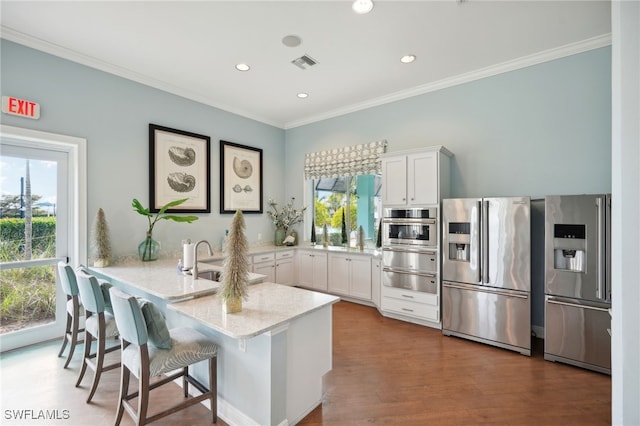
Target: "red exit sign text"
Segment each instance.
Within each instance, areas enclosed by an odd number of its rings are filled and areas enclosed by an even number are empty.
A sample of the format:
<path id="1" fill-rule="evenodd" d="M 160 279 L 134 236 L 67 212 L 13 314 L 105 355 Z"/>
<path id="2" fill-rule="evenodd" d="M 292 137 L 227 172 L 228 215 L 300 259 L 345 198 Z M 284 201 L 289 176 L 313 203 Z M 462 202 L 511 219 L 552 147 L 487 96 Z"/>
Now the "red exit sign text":
<path id="1" fill-rule="evenodd" d="M 40 115 L 40 105 L 35 102 L 27 100 L 9 96 L 2 96 L 2 112 L 9 114 L 35 119 L 39 119 Z"/>

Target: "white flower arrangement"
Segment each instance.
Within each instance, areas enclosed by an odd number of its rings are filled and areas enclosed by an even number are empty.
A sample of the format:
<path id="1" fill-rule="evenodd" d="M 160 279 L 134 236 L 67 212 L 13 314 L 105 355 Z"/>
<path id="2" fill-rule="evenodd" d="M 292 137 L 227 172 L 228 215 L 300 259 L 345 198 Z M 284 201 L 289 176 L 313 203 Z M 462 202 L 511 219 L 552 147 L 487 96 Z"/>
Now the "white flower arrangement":
<path id="1" fill-rule="evenodd" d="M 296 210 L 293 206 L 296 197 L 292 197 L 290 202 L 285 205 L 280 211 L 277 207 L 278 203 L 272 198 L 268 198 L 268 203 L 271 209 L 267 212 L 276 228 L 283 228 L 287 230 L 294 225 L 303 221 L 305 211 L 307 207 L 304 207 L 300 210 Z"/>

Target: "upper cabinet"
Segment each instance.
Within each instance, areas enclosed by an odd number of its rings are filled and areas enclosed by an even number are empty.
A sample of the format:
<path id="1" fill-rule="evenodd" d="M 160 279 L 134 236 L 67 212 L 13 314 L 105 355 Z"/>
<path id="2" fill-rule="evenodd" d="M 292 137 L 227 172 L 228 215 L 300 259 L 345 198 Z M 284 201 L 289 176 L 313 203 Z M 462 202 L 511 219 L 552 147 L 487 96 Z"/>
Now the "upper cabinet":
<path id="1" fill-rule="evenodd" d="M 412 206 L 439 205 L 440 199 L 449 197 L 450 179 L 449 181 L 451 152 L 441 146 L 435 146 L 418 150 L 401 152 L 394 152 L 385 154 L 382 159 L 383 204 L 387 206 Z"/>

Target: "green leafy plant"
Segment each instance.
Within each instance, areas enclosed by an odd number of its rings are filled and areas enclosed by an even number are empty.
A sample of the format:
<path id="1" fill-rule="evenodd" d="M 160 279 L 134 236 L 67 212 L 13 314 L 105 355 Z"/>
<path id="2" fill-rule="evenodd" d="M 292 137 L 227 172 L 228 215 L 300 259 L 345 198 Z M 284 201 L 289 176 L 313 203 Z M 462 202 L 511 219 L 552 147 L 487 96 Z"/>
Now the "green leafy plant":
<path id="1" fill-rule="evenodd" d="M 167 210 L 173 207 L 179 206 L 188 200 L 188 197 L 183 199 L 179 199 L 168 203 L 161 207 L 159 211 L 155 215 L 151 213 L 149 208 L 145 208 L 137 199 L 133 199 L 132 206 L 137 213 L 147 217 L 149 225 L 147 232 L 148 235 L 152 234 L 155 224 L 160 220 L 171 220 L 177 222 L 185 222 L 190 223 L 198 219 L 198 217 L 192 215 L 188 216 L 179 216 L 165 213 Z"/>
<path id="2" fill-rule="evenodd" d="M 152 236 L 153 228 L 159 220 L 171 220 L 177 222 L 185 222 L 190 223 L 198 219 L 198 217 L 192 215 L 186 216 L 179 216 L 167 213 L 166 211 L 171 208 L 181 205 L 189 199 L 185 198 L 169 202 L 160 208 L 160 210 L 155 214 L 151 212 L 149 208 L 145 208 L 137 199 L 133 199 L 132 206 L 137 213 L 147 217 L 149 226 L 147 232 L 147 236 L 144 242 L 144 246 L 139 246 L 139 255 L 143 261 L 154 260 L 158 258 L 155 254 L 157 249 L 154 249 L 154 244 L 157 248 L 157 242 L 152 240 Z"/>

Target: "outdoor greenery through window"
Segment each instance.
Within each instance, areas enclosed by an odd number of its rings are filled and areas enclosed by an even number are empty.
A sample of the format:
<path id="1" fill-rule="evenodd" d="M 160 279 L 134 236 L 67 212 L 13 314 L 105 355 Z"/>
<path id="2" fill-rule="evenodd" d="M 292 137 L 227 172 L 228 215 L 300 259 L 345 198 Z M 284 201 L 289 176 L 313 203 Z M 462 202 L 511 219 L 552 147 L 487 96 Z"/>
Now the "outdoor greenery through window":
<path id="1" fill-rule="evenodd" d="M 0 263 L 8 263 L 56 257 L 56 217 L 55 194 L 51 196 L 51 183 L 55 186 L 57 172 L 55 162 L 25 159 L 3 155 L 0 159 L 2 166 L 2 195 L 0 199 Z M 54 321 L 56 305 L 56 267 L 51 265 L 3 268 L 0 272 L 0 334 L 35 325 Z"/>
<path id="2" fill-rule="evenodd" d="M 342 246 L 357 247 L 357 229 L 362 226 L 365 238 L 365 247 L 373 248 L 377 239 L 378 225 L 381 215 L 381 199 L 379 194 L 381 186 L 381 180 L 379 175 L 360 175 L 334 178 L 323 178 L 310 180 L 313 190 L 314 207 L 313 212 L 317 244 L 322 244 L 323 238 L 323 228 L 326 223 L 328 238 L 328 245 L 333 246 Z M 343 216 L 347 244 L 343 243 L 342 233 L 343 223 Z"/>

